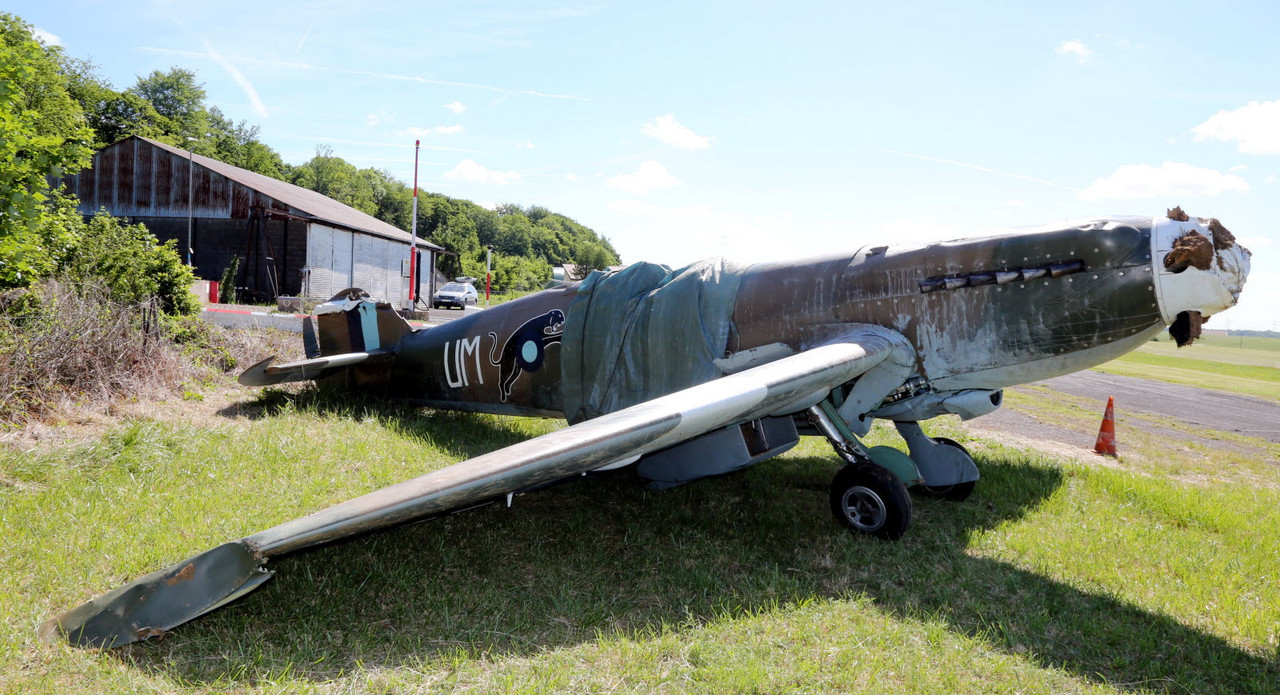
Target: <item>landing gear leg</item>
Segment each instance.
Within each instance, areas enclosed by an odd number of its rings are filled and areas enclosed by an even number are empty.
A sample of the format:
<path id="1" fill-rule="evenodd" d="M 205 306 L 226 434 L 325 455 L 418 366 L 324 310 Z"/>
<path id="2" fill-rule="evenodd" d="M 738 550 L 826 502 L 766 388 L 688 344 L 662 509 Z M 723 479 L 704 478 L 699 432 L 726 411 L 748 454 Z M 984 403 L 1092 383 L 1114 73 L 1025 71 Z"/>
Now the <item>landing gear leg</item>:
<path id="1" fill-rule="evenodd" d="M 829 497 L 831 509 L 838 522 L 854 531 L 889 540 L 899 539 L 911 525 L 912 502 L 904 484 L 895 473 L 875 463 L 870 452 L 853 435 L 830 403 L 824 401 L 808 409 L 808 413 L 815 427 L 828 438 L 836 452 L 847 464 L 838 471 L 831 485 Z"/>

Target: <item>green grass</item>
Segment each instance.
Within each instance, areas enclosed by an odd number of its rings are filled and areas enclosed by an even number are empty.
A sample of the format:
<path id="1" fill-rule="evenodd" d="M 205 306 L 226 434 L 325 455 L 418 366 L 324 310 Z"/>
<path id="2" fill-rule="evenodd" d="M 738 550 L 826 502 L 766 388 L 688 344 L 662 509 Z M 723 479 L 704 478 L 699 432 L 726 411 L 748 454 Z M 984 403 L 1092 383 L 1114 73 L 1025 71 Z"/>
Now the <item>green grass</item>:
<path id="1" fill-rule="evenodd" d="M 1182 349 L 1167 341 L 1152 341 L 1144 344 L 1138 349 L 1095 369 L 1102 372 L 1188 385 L 1251 396 L 1280 402 L 1280 338 L 1208 336 Z"/>
<path id="2" fill-rule="evenodd" d="M 1196 344 L 1205 346 L 1220 347 L 1276 352 L 1280 354 L 1280 338 L 1261 336 L 1233 336 L 1207 335 L 1201 337 Z"/>
<path id="3" fill-rule="evenodd" d="M 900 543 L 851 536 L 829 518 L 826 487 L 837 466 L 824 442 L 808 438 L 789 455 L 737 474 L 661 492 L 646 491 L 625 475 L 596 478 L 518 496 L 511 510 L 497 505 L 272 561 L 278 577 L 237 604 L 188 624 L 164 639 L 101 653 L 35 640 L 35 626 L 51 614 L 195 552 L 439 466 L 549 430 L 556 423 L 383 407 L 369 402 L 271 396 L 257 419 L 185 427 L 138 420 L 84 446 L 0 453 L 0 622 L 0 691 L 7 692 L 493 692 L 1273 692 L 1280 681 L 1280 579 L 1276 578 L 1280 492 L 1272 482 L 1216 475 L 1224 461 L 1189 449 L 1173 477 L 1154 462 L 1172 457 L 1167 449 L 1129 443 L 1117 468 L 1062 462 L 966 436 L 944 422 L 935 432 L 964 440 L 978 458 L 984 479 L 967 503 L 916 498 L 914 527 Z M 896 443 L 889 430 L 877 427 L 869 443 Z M 1065 405 L 1055 417 L 1077 417 Z"/>

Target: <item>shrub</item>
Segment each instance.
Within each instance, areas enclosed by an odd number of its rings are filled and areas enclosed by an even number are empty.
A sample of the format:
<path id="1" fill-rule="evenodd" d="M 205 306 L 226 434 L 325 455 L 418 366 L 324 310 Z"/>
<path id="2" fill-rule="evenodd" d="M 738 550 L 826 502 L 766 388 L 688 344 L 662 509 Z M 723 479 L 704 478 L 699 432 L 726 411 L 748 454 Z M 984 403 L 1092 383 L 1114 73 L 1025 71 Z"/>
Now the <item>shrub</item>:
<path id="1" fill-rule="evenodd" d="M 228 265 L 224 270 L 219 281 L 219 303 L 232 304 L 236 303 L 238 298 L 235 286 L 236 279 L 238 275 L 239 263 L 239 256 L 234 256 Z"/>
<path id="2" fill-rule="evenodd" d="M 184 264 L 172 241 L 161 244 L 142 224 L 128 225 L 103 211 L 89 219 L 81 231 L 78 248 L 65 259 L 60 270 L 73 281 L 85 281 L 93 277 L 101 278 L 116 302 L 140 302 L 153 297 L 159 300 L 161 312 L 172 315 L 189 315 L 199 313 L 200 303 L 189 289 L 195 278 L 190 268 Z"/>
<path id="3" fill-rule="evenodd" d="M 115 300 L 106 284 L 96 281 L 80 286 L 51 280 L 29 289 L 12 290 L 0 296 L 0 421 L 15 421 L 46 411 L 61 401 L 99 400 L 132 393 L 179 379 L 185 370 L 179 358 L 161 340 L 144 332 L 138 308 Z"/>

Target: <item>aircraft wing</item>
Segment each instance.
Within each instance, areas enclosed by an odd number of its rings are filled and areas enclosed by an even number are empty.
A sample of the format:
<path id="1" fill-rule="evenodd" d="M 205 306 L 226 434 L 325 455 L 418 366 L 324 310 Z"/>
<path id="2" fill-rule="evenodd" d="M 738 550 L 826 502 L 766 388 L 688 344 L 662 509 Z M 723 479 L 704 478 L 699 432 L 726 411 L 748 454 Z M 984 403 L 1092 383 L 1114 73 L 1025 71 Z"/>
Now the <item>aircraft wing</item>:
<path id="1" fill-rule="evenodd" d="M 219 547 L 159 571 L 91 601 L 45 623 L 43 634 L 61 633 L 74 645 L 109 648 L 157 635 L 246 594 L 274 574 L 261 566 L 268 558 L 420 518 L 445 514 L 489 502 L 508 494 L 664 448 L 723 427 L 773 415 L 792 414 L 819 402 L 836 386 L 852 380 L 885 360 L 893 348 L 893 332 L 871 326 L 841 339 L 670 394 L 489 453 L 368 494 Z"/>

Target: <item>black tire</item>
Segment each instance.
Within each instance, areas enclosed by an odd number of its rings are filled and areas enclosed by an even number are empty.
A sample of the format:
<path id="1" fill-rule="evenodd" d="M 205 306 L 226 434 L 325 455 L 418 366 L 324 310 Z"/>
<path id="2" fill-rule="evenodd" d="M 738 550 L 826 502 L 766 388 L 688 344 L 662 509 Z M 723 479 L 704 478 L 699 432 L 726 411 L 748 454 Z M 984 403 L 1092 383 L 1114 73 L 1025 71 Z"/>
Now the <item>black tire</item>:
<path id="1" fill-rule="evenodd" d="M 830 507 L 837 521 L 853 531 L 888 540 L 898 540 L 911 524 L 912 502 L 904 485 L 887 470 L 870 463 L 844 465 L 836 474 L 830 488 Z"/>
<path id="2" fill-rule="evenodd" d="M 920 493 L 926 496 L 953 501 L 964 501 L 971 495 L 975 487 L 976 481 L 969 481 L 963 483 L 935 486 L 923 485 L 917 486 Z M 956 441 L 943 437 L 932 438 L 935 443 L 956 448 L 969 455 L 968 449 Z"/>

